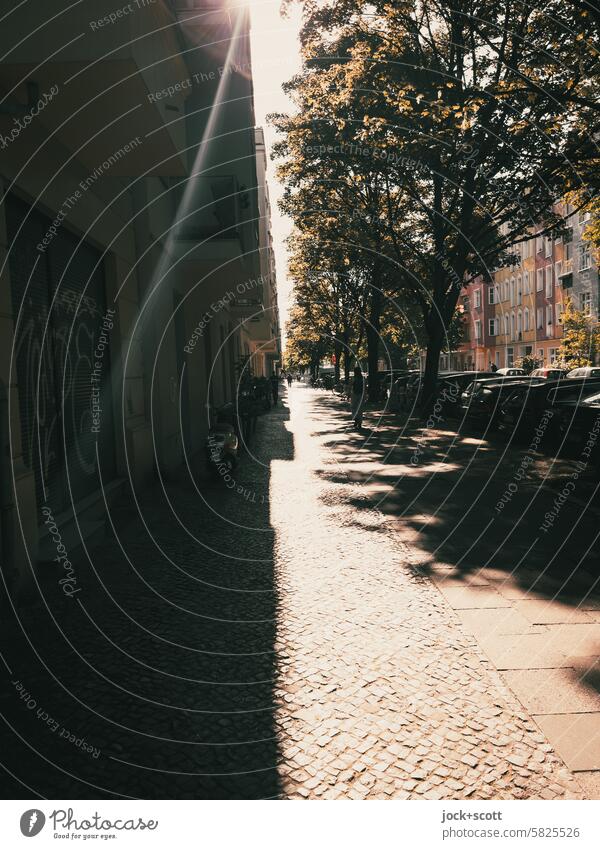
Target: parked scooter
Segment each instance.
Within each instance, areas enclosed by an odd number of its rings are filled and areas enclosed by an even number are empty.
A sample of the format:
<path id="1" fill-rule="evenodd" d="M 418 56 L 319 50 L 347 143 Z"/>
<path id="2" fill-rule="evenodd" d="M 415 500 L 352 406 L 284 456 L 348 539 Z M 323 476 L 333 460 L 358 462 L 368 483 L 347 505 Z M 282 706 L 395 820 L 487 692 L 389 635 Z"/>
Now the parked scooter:
<path id="1" fill-rule="evenodd" d="M 206 441 L 206 449 L 207 463 L 211 474 L 216 476 L 226 474 L 236 467 L 238 460 L 238 438 L 235 427 L 233 406 L 228 404 L 216 411 L 216 421 L 210 428 Z"/>

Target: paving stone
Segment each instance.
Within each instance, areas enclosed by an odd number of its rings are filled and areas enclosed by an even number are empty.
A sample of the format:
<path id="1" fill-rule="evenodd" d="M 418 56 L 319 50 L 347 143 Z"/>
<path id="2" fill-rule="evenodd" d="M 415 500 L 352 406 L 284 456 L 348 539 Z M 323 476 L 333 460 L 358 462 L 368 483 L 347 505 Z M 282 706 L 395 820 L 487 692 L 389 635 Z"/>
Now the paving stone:
<path id="1" fill-rule="evenodd" d="M 245 455 L 235 475 L 258 497 L 253 501 L 216 485 L 203 499 L 176 482 L 168 486 L 178 514 L 194 537 L 174 527 L 171 514 L 153 491 L 143 507 L 153 531 L 178 568 L 168 565 L 141 529 L 124 540 L 151 587 L 170 601 L 166 604 L 125 569 L 119 545 L 102 545 L 103 573 L 128 612 L 158 636 L 150 638 L 116 610 L 95 609 L 91 592 L 85 598 L 110 637 L 159 672 L 135 665 L 123 680 L 134 692 L 125 702 L 115 689 L 89 681 L 89 692 L 103 709 L 126 717 L 152 741 L 143 743 L 142 733 L 120 735 L 105 722 L 89 728 L 89 738 L 106 741 L 106 750 L 116 754 L 118 744 L 134 762 L 167 770 L 167 776 L 144 769 L 131 770 L 116 792 L 164 799 L 164 788 L 183 798 L 395 798 L 463 799 L 564 797 L 579 790 L 550 743 L 565 728 L 537 725 L 493 666 L 498 660 L 564 667 L 567 655 L 510 605 L 521 597 L 508 597 L 494 573 L 466 576 L 459 586 L 448 573 L 434 584 L 427 575 L 425 554 L 408 516 L 393 522 L 370 499 L 370 481 L 363 483 L 360 437 L 343 433 L 339 401 L 324 393 L 292 389 L 291 418 L 283 406 L 259 419 L 254 457 Z M 83 621 L 75 620 L 84 653 L 119 680 L 125 656 L 114 657 L 95 636 L 82 637 Z M 78 798 L 66 780 L 54 791 L 41 767 L 33 785 L 50 798 Z M 100 769 L 111 769 L 108 758 L 86 764 L 81 777 L 105 781 Z M 596 632 L 565 633 L 570 649 Z M 574 761 L 588 775 L 595 768 L 589 745 L 585 759 Z M 579 738 L 593 739 L 593 727 L 578 730 Z M 373 461 L 372 472 L 380 475 L 382 465 Z M 157 706 L 158 693 L 168 706 Z"/>
<path id="2" fill-rule="evenodd" d="M 511 607 L 510 601 L 505 598 L 493 588 L 484 586 L 458 587 L 443 584 L 439 587 L 453 609 L 507 608 Z"/>
<path id="3" fill-rule="evenodd" d="M 577 623 L 590 624 L 594 621 L 587 612 L 575 607 L 550 600 L 533 600 L 527 599 L 515 602 L 515 608 L 530 624 L 573 624 Z"/>
<path id="4" fill-rule="evenodd" d="M 553 743 L 556 750 L 570 769 L 576 771 L 585 771 L 600 770 L 600 713 L 588 714 L 563 714 L 539 716 L 535 719 L 548 739 Z"/>
<path id="5" fill-rule="evenodd" d="M 550 643 L 546 634 L 527 634 L 520 636 L 499 636 L 481 639 L 482 647 L 496 668 L 500 670 L 513 669 L 531 669 L 558 668 L 564 665 L 566 658 L 566 652 L 556 642 Z M 577 626 L 560 626 L 564 627 L 579 627 Z"/>
<path id="6" fill-rule="evenodd" d="M 575 678 L 571 668 L 538 670 L 534 669 L 520 671 L 508 670 L 503 673 L 504 678 L 523 704 L 530 710 L 533 715 L 569 713 L 600 712 L 600 694 Z"/>

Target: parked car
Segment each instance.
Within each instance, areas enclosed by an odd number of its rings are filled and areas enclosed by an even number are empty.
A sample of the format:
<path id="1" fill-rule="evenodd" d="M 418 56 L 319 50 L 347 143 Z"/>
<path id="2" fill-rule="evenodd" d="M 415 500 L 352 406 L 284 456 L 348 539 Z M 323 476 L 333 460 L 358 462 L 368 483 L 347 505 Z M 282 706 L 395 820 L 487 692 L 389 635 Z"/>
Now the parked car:
<path id="1" fill-rule="evenodd" d="M 588 366 L 573 369 L 566 375 L 568 379 L 596 377 L 600 377 L 600 367 Z"/>
<path id="2" fill-rule="evenodd" d="M 494 372 L 494 375 L 499 376 L 526 376 L 526 373 L 524 369 L 515 367 L 504 367 L 506 368 L 501 368 Z"/>
<path id="3" fill-rule="evenodd" d="M 461 392 L 481 374 L 474 372 L 441 371 L 438 375 L 435 403 L 437 412 L 441 409 L 443 415 L 460 415 L 460 408 Z M 401 409 L 410 408 L 419 401 L 422 385 L 422 373 L 418 371 L 410 371 L 399 377 L 394 381 L 390 397 L 390 409 Z M 496 380 L 495 375 L 485 375 L 482 379 Z"/>
<path id="4" fill-rule="evenodd" d="M 502 403 L 502 412 L 500 420 L 500 430 L 519 439 L 532 440 L 535 436 L 537 445 L 540 449 L 544 446 L 554 446 L 559 438 L 559 421 L 556 417 L 557 406 L 564 402 L 578 402 L 600 391 L 600 377 L 566 379 L 547 381 L 543 380 L 527 388 L 522 386 L 513 386 L 510 394 Z"/>
<path id="5" fill-rule="evenodd" d="M 382 372 L 381 373 L 381 378 L 383 389 L 386 393 L 386 397 L 389 398 L 394 384 L 397 380 L 408 378 L 409 372 L 406 370 L 387 370 Z"/>
<path id="6" fill-rule="evenodd" d="M 554 406 L 557 436 L 560 440 L 559 446 L 563 451 L 587 464 L 594 466 L 600 471 L 600 391 L 583 399 L 570 398 L 557 401 Z"/>
<path id="7" fill-rule="evenodd" d="M 513 393 L 514 387 L 521 385 L 525 392 L 530 386 L 538 384 L 543 378 L 532 378 L 526 375 L 511 376 L 507 375 L 498 379 L 480 378 L 468 385 L 461 395 L 461 411 L 466 421 L 471 422 L 484 423 L 487 429 L 495 429 L 499 424 L 504 412 L 503 400 Z"/>
<path id="8" fill-rule="evenodd" d="M 567 374 L 567 370 L 556 367 L 543 367 L 535 369 L 531 372 L 531 377 L 540 377 L 546 379 L 559 379 Z"/>
<path id="9" fill-rule="evenodd" d="M 438 381 L 437 399 L 436 403 L 441 406 L 442 414 L 449 417 L 457 417 L 461 415 L 461 400 L 462 394 L 467 388 L 471 384 L 478 380 L 485 381 L 489 380 L 494 382 L 495 376 L 473 372 L 458 372 L 453 374 L 444 374 L 443 372 Z"/>

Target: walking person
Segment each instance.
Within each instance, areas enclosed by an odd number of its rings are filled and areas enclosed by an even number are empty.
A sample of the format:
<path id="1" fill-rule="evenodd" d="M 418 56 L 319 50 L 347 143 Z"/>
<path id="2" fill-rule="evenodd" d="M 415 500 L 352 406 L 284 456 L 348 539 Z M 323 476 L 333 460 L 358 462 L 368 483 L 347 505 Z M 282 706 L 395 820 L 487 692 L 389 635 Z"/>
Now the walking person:
<path id="1" fill-rule="evenodd" d="M 271 391 L 273 400 L 273 406 L 277 406 L 278 401 L 279 381 L 279 376 L 275 373 L 273 373 L 270 378 Z"/>
<path id="2" fill-rule="evenodd" d="M 292 374 L 290 373 L 287 374 L 287 379 L 288 387 L 291 387 L 293 379 Z"/>
<path id="3" fill-rule="evenodd" d="M 357 364 L 354 371 L 354 376 L 352 382 L 351 409 L 351 418 L 354 425 L 354 429 L 359 430 L 362 428 L 362 421 L 365 396 L 365 381 L 359 364 Z"/>

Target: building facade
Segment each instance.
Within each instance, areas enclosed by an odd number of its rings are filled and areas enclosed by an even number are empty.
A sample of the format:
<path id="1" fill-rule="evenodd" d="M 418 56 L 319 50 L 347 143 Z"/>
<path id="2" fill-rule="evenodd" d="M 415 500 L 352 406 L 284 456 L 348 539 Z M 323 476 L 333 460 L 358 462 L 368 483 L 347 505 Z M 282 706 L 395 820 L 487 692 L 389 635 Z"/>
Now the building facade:
<path id="1" fill-rule="evenodd" d="M 460 305 L 465 317 L 463 340 L 456 350 L 445 356 L 449 368 L 487 371 L 492 362 L 499 368 L 512 366 L 524 357 L 533 357 L 540 366 L 557 363 L 562 335 L 562 316 L 567 298 L 571 298 L 575 308 L 589 314 L 592 321 L 598 321 L 599 294 L 598 266 L 592 250 L 582 236 L 588 216 L 574 213 L 572 208 L 564 204 L 558 209 L 567 221 L 566 235 L 536 236 L 534 230 L 515 250 L 515 260 L 512 265 L 496 269 L 486 278 L 480 277 L 463 288 Z"/>
<path id="2" fill-rule="evenodd" d="M 40 560 L 52 560 L 47 530 L 48 514 L 60 526 L 63 539 L 87 540 L 104 526 L 106 507 L 125 492 L 134 495 L 152 482 L 179 475 L 182 468 L 200 476 L 210 408 L 234 400 L 241 372 L 255 352 L 260 351 L 259 372 L 267 374 L 279 358 L 279 328 L 264 157 L 255 126 L 247 9 L 211 0 L 156 0 L 115 18 L 108 0 L 93 4 L 76 4 L 36 31 L 26 25 L 27 15 L 14 15 L 4 20 L 0 38 L 5 59 L 0 65 L 0 130 L 2 203 L 0 207 L 1 334 L 0 433 L 4 449 L 0 469 L 2 559 L 12 585 L 20 586 Z M 48 59 L 48 42 L 66 45 Z"/>

